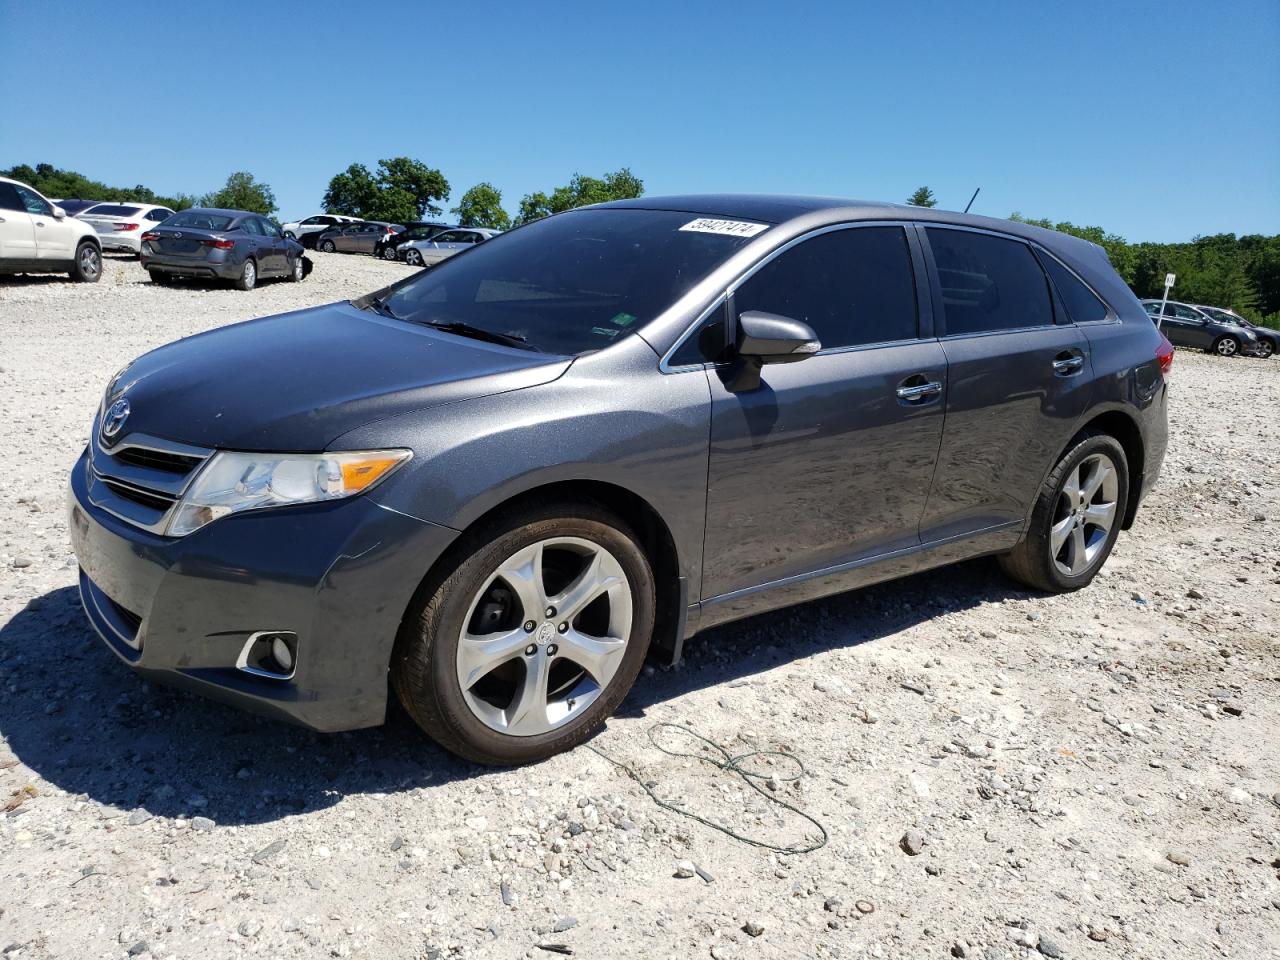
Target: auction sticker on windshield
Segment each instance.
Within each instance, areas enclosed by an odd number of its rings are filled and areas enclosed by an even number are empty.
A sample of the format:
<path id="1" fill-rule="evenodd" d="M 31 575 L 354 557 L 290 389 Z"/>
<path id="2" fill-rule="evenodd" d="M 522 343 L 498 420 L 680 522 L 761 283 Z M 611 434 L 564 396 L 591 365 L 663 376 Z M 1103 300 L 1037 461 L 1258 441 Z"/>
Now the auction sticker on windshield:
<path id="1" fill-rule="evenodd" d="M 753 237 L 768 229 L 768 225 L 741 221 L 703 218 L 698 218 L 682 226 L 678 230 L 685 231 L 698 232 L 740 237 Z"/>

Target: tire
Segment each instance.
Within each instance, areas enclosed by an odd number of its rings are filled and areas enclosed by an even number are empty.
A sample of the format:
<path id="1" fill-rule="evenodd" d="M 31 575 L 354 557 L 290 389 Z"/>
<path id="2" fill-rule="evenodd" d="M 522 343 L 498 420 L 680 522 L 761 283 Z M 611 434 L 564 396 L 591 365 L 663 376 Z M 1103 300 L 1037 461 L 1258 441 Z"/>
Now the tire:
<path id="1" fill-rule="evenodd" d="M 1259 351 L 1257 355 L 1260 359 L 1269 359 L 1275 354 L 1275 343 L 1269 339 L 1260 339 L 1259 344 Z"/>
<path id="2" fill-rule="evenodd" d="M 411 248 L 405 251 L 405 262 L 412 266 L 423 266 L 423 259 L 421 253 L 415 249 Z"/>
<path id="3" fill-rule="evenodd" d="M 297 239 L 293 231 L 285 231 L 284 236 L 286 239 L 293 240 Z"/>
<path id="4" fill-rule="evenodd" d="M 389 261 L 394 261 L 398 259 L 395 246 L 389 244 L 383 247 L 382 258 Z"/>
<path id="5" fill-rule="evenodd" d="M 1213 342 L 1210 351 L 1220 356 L 1227 357 L 1239 355 L 1240 343 L 1234 336 L 1224 335 Z"/>
<path id="6" fill-rule="evenodd" d="M 392 658 L 390 678 L 400 700 L 415 722 L 445 749 L 468 760 L 490 766 L 532 763 L 574 747 L 592 735 L 624 699 L 642 665 L 652 636 L 655 612 L 655 590 L 651 565 L 624 521 L 594 504 L 544 500 L 526 506 L 465 537 L 451 554 L 442 574 L 424 583 L 403 621 Z M 572 603 L 570 587 L 589 581 L 605 591 L 583 606 L 574 605 L 566 620 L 527 607 L 537 603 Z M 501 574 L 502 568 L 546 571 L 547 576 L 511 577 L 512 587 Z M 576 659 L 584 653 L 597 659 L 591 673 Z M 596 640 L 592 637 L 612 637 L 615 630 L 626 639 Z"/>
<path id="7" fill-rule="evenodd" d="M 162 272 L 157 270 L 148 270 L 150 281 L 154 284 L 162 286 L 168 286 L 172 285 L 172 280 L 169 276 Z"/>
<path id="8" fill-rule="evenodd" d="M 306 277 L 306 270 L 303 256 L 300 255 L 296 257 L 291 265 L 288 280 L 291 282 L 300 282 Z"/>
<path id="9" fill-rule="evenodd" d="M 68 275 L 76 282 L 95 283 L 100 279 L 102 272 L 102 255 L 100 249 L 92 242 L 84 241 L 77 247 L 72 268 Z"/>
<path id="10" fill-rule="evenodd" d="M 1050 593 L 1068 592 L 1087 586 L 1105 563 L 1120 532 L 1128 495 L 1129 475 L 1127 459 L 1120 443 L 1108 434 L 1086 433 L 1066 452 L 1045 481 L 1033 507 L 1030 524 L 1021 542 L 1010 552 L 998 558 L 1001 567 L 1008 576 L 1031 587 Z M 1068 490 L 1069 481 L 1076 481 L 1087 490 L 1095 476 L 1092 469 L 1100 462 L 1113 470 L 1111 479 L 1101 478 L 1097 490 L 1081 503 Z M 1105 517 L 1108 502 L 1112 508 L 1105 530 L 1096 520 Z"/>
<path id="11" fill-rule="evenodd" d="M 245 259 L 240 278 L 235 281 L 235 288 L 242 291 L 248 291 L 254 289 L 256 285 L 258 277 L 256 262 L 251 256 Z"/>
<path id="12" fill-rule="evenodd" d="M 319 248 L 324 252 L 331 253 L 336 252 L 336 246 L 332 240 L 326 240 L 321 243 Z"/>

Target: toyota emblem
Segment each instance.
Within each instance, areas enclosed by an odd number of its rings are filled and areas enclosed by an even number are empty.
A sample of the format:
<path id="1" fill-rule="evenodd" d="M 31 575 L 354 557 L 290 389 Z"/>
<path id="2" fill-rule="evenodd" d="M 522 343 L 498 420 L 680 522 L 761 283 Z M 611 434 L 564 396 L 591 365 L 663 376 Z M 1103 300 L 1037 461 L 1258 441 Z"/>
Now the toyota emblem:
<path id="1" fill-rule="evenodd" d="M 104 438 L 111 439 L 119 433 L 130 413 L 130 404 L 126 398 L 121 397 L 110 406 L 104 416 L 101 431 Z"/>

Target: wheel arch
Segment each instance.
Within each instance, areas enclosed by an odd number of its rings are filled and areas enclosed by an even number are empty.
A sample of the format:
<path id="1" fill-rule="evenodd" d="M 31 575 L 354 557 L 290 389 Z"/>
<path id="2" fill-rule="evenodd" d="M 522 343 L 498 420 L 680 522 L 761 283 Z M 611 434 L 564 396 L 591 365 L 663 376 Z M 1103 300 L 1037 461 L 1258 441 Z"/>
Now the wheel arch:
<path id="1" fill-rule="evenodd" d="M 510 513 L 531 502 L 550 500 L 573 502 L 588 501 L 606 509 L 628 522 L 652 567 L 656 592 L 654 629 L 649 648 L 649 655 L 663 663 L 672 663 L 679 659 L 683 643 L 688 602 L 686 581 L 680 575 L 679 555 L 669 527 L 659 512 L 644 498 L 620 485 L 596 479 L 567 479 L 547 482 L 518 492 L 487 509 L 464 527 L 449 549 L 440 556 L 425 574 L 406 611 L 406 616 L 425 591 L 433 591 L 473 546 L 477 533 Z"/>

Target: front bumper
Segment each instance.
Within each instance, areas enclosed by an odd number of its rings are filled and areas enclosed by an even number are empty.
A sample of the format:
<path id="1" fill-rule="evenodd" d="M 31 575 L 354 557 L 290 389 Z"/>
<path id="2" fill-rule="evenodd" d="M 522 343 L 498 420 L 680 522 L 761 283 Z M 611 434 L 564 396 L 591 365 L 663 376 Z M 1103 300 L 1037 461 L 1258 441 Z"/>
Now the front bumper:
<path id="1" fill-rule="evenodd" d="M 400 621 L 422 577 L 457 535 L 455 531 L 382 508 L 366 497 L 308 506 L 249 512 L 221 519 L 182 539 L 155 536 L 106 513 L 90 501 L 84 454 L 72 471 L 68 504 L 72 545 L 79 562 L 81 595 L 89 621 L 111 650 L 140 674 L 237 706 L 327 732 L 379 725 L 385 718 L 388 664 Z M 289 680 L 262 677 L 237 668 L 237 657 L 251 633 L 265 630 L 297 633 L 297 663 Z"/>

